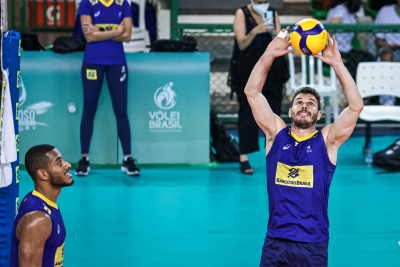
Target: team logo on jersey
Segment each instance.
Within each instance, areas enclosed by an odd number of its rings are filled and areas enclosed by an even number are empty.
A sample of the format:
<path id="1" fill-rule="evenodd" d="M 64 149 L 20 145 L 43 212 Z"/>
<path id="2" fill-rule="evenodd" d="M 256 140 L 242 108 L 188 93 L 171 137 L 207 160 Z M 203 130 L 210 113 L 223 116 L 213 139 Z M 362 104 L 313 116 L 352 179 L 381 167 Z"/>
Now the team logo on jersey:
<path id="1" fill-rule="evenodd" d="M 88 81 L 89 80 L 97 80 L 97 70 L 95 69 L 87 69 L 86 71 Z"/>
<path id="2" fill-rule="evenodd" d="M 119 24 L 95 24 L 96 27 L 99 28 L 100 31 L 104 31 L 108 30 L 106 31 L 116 30 L 118 28 Z"/>
<path id="3" fill-rule="evenodd" d="M 121 7 L 123 5 L 123 1 L 125 0 L 116 0 L 116 4 L 120 5 Z"/>
<path id="4" fill-rule="evenodd" d="M 293 168 L 289 170 L 289 173 L 288 178 L 295 178 L 299 176 L 299 168 L 295 169 L 297 168 Z"/>
<path id="5" fill-rule="evenodd" d="M 289 149 L 291 145 L 289 144 L 288 144 L 282 148 L 284 149 L 282 150 L 286 150 Z"/>
<path id="6" fill-rule="evenodd" d="M 313 188 L 313 182 L 314 178 L 313 173 L 313 165 L 295 166 L 291 166 L 278 162 L 277 167 L 276 173 L 275 184 L 284 186 L 297 187 L 309 188 Z"/>
<path id="7" fill-rule="evenodd" d="M 311 153 L 312 151 L 310 144 L 307 148 L 307 153 Z"/>
<path id="8" fill-rule="evenodd" d="M 98 17 L 100 15 L 100 11 L 97 11 L 94 15 L 94 17 Z"/>

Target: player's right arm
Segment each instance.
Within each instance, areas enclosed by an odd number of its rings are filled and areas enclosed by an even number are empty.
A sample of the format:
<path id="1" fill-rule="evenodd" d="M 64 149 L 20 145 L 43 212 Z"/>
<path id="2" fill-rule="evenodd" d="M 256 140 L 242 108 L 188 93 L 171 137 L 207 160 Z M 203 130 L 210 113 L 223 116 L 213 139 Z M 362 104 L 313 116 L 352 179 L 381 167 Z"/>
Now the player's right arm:
<path id="1" fill-rule="evenodd" d="M 86 41 L 89 42 L 97 42 L 109 40 L 118 37 L 124 33 L 125 29 L 123 22 L 120 24 L 116 30 L 99 31 L 97 27 L 92 24 L 92 20 L 91 16 L 87 15 L 80 15 L 81 24 L 82 26 L 82 30 L 85 36 Z"/>
<path id="2" fill-rule="evenodd" d="M 285 123 L 278 115 L 274 114 L 268 102 L 262 93 L 262 91 L 268 72 L 275 58 L 290 53 L 294 53 L 290 50 L 286 49 L 291 46 L 288 40 L 278 37 L 276 37 L 269 45 L 262 57 L 259 60 L 255 66 L 246 85 L 245 92 L 248 101 L 251 107 L 254 118 L 258 125 L 266 135 L 267 139 L 275 138 L 276 133 L 286 127 Z M 289 31 L 289 27 L 285 30 Z"/>
<path id="3" fill-rule="evenodd" d="M 50 216 L 44 212 L 38 210 L 26 214 L 22 217 L 18 223 L 16 230 L 16 235 L 19 241 L 19 245 L 18 252 L 19 257 L 18 259 L 20 267 L 42 267 L 43 253 L 46 240 L 50 237 L 52 230 L 52 222 Z"/>

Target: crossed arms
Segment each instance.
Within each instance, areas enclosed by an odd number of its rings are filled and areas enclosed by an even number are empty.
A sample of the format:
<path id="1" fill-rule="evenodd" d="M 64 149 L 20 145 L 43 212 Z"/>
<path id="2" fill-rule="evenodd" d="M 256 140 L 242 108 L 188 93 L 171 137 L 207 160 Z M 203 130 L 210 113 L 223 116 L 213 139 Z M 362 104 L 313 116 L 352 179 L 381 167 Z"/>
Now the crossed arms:
<path id="1" fill-rule="evenodd" d="M 80 16 L 82 27 L 83 32 L 88 43 L 89 42 L 98 42 L 108 40 L 113 40 L 119 42 L 130 42 L 131 38 L 132 30 L 132 21 L 130 17 L 125 17 L 119 25 L 116 30 L 104 31 L 100 31 L 97 27 L 92 24 L 92 20 L 91 16 L 87 15 L 82 15 Z"/>

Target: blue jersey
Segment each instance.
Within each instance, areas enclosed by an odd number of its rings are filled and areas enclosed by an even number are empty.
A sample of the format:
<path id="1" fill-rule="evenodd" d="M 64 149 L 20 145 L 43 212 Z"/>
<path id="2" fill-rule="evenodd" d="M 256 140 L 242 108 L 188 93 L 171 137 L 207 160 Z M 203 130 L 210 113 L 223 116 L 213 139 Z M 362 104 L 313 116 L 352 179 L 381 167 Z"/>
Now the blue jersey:
<path id="1" fill-rule="evenodd" d="M 60 211 L 58 208 L 57 204 L 51 201 L 35 190 L 31 191 L 33 192 L 28 193 L 22 201 L 15 219 L 12 232 L 12 241 L 10 261 L 10 267 L 15 267 L 19 266 L 18 257 L 19 259 L 18 251 L 19 245 L 19 241 L 16 235 L 16 230 L 19 220 L 27 213 L 38 210 L 46 213 L 51 217 L 52 223 L 52 232 L 49 238 L 46 240 L 43 254 L 42 267 L 63 267 L 64 249 L 64 243 L 66 235 L 66 231 Z"/>
<path id="2" fill-rule="evenodd" d="M 329 189 L 336 166 L 332 164 L 328 156 L 323 136 L 320 131 L 304 137 L 298 138 L 291 130 L 291 128 L 283 128 L 276 136 L 272 146 L 266 158 L 267 164 L 267 186 L 269 197 L 269 219 L 267 236 L 274 238 L 283 238 L 295 241 L 304 242 L 320 242 L 329 239 L 329 235 L 328 231 L 329 225 L 327 210 L 328 203 Z"/>
<path id="3" fill-rule="evenodd" d="M 125 0 L 111 0 L 107 3 L 103 0 L 82 0 L 79 8 L 78 15 L 87 15 L 92 17 L 92 24 L 99 28 L 102 31 L 111 30 L 115 30 L 125 17 L 132 17 L 129 3 Z M 118 42 L 111 40 L 105 40 L 107 41 L 95 42 L 88 42 L 85 50 L 83 62 L 87 63 L 101 65 L 114 65 L 125 64 L 126 61 L 122 42 Z"/>

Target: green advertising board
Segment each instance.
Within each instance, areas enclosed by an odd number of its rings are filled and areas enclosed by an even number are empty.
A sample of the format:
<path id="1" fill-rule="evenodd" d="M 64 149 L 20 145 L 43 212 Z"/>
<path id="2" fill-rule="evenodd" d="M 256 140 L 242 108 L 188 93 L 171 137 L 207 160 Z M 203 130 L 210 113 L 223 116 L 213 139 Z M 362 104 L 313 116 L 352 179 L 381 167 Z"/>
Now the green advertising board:
<path id="1" fill-rule="evenodd" d="M 128 114 L 130 122 L 132 141 L 132 156 L 137 159 L 139 164 L 200 164 L 209 163 L 209 80 L 210 66 L 208 53 L 137 53 L 126 54 L 128 66 Z M 63 55 L 46 52 L 23 52 L 21 58 L 20 101 L 18 113 L 19 117 L 21 164 L 24 164 L 24 155 L 31 146 L 46 143 L 58 147 L 65 159 L 71 162 L 77 162 L 80 156 L 80 124 L 83 105 L 83 92 L 81 78 L 81 68 L 83 53 L 79 52 Z M 90 162 L 94 164 L 118 164 L 122 162 L 122 149 L 118 141 L 116 122 L 106 81 L 104 81 L 94 124 L 94 130 L 89 152 Z"/>

